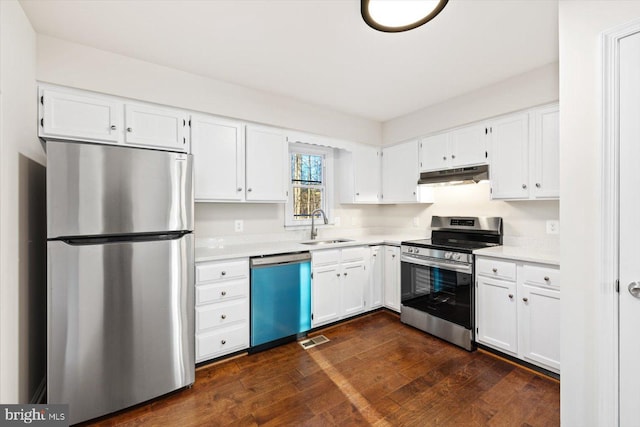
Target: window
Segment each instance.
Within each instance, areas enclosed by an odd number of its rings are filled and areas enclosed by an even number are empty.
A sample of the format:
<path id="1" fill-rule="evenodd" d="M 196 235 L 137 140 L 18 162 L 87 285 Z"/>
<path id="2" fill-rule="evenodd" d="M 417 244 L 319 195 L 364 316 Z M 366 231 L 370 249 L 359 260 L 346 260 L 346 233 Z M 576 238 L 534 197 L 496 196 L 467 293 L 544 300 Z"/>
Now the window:
<path id="1" fill-rule="evenodd" d="M 285 221 L 285 226 L 311 225 L 311 213 L 317 209 L 322 209 L 329 219 L 331 210 L 329 177 L 331 173 L 332 153 L 331 149 L 304 144 L 296 143 L 289 146 L 290 173 L 290 184 L 289 199 L 287 203 L 287 213 Z"/>

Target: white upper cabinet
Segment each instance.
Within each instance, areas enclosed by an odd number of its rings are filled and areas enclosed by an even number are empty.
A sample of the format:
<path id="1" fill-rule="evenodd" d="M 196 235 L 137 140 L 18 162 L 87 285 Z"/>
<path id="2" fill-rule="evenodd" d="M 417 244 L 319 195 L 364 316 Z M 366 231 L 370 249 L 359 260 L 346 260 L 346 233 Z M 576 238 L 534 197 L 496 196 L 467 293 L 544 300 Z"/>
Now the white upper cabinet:
<path id="1" fill-rule="evenodd" d="M 127 144 L 164 149 L 168 149 L 188 152 L 188 116 L 185 111 L 170 108 L 150 106 L 145 104 L 129 103 L 125 103 L 125 141 Z"/>
<path id="2" fill-rule="evenodd" d="M 520 199 L 529 197 L 529 113 L 520 113 L 501 118 L 493 122 L 490 127 L 492 143 L 490 172 L 492 199 Z"/>
<path id="3" fill-rule="evenodd" d="M 542 108 L 533 111 L 534 141 L 534 153 L 533 157 L 534 161 L 533 170 L 534 172 L 532 193 L 535 198 L 559 198 L 559 110 L 558 105 L 548 107 Z"/>
<path id="4" fill-rule="evenodd" d="M 423 138 L 420 143 L 420 171 L 431 171 L 482 164 L 487 163 L 487 127 L 483 124 L 476 124 Z"/>
<path id="5" fill-rule="evenodd" d="M 194 155 L 194 188 L 196 201 L 242 201 L 244 197 L 244 151 L 243 126 L 240 122 L 204 115 L 192 115 L 191 120 L 191 148 Z"/>
<path id="6" fill-rule="evenodd" d="M 279 129 L 255 125 L 246 125 L 246 201 L 277 202 L 287 202 L 289 169 L 288 154 L 288 145 L 286 137 L 283 131 Z"/>
<path id="7" fill-rule="evenodd" d="M 382 167 L 382 202 L 387 203 L 410 203 L 418 201 L 417 182 L 419 178 L 418 141 L 417 140 L 383 148 Z"/>
<path id="8" fill-rule="evenodd" d="M 357 204 L 378 203 L 381 189 L 381 169 L 380 152 L 377 147 L 363 145 L 350 151 L 344 149 L 338 150 L 336 175 L 338 180 L 338 190 L 341 203 L 350 204 Z"/>
<path id="9" fill-rule="evenodd" d="M 40 88 L 40 117 L 39 136 L 43 138 L 77 140 L 93 142 L 118 143 L 122 134 L 122 114 L 123 104 L 106 97 Z"/>

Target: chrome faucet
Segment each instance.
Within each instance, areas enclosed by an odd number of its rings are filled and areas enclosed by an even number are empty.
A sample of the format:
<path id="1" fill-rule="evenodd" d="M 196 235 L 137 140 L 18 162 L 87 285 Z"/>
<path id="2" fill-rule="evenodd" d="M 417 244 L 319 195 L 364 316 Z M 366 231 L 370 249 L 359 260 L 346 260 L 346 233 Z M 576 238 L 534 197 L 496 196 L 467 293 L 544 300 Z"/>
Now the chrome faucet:
<path id="1" fill-rule="evenodd" d="M 321 213 L 324 219 L 324 224 L 328 224 L 328 220 L 325 213 L 322 209 L 316 209 L 311 213 L 312 219 L 311 232 L 310 236 L 311 240 L 315 240 L 317 236 L 317 230 L 315 227 L 315 214 L 317 213 Z"/>

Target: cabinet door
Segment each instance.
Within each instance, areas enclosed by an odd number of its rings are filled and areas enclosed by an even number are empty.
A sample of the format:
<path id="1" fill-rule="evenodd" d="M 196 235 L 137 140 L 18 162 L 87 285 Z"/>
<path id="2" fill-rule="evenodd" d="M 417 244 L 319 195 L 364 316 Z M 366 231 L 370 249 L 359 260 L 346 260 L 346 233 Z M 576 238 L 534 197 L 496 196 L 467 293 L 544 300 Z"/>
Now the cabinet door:
<path id="1" fill-rule="evenodd" d="M 342 314 L 347 317 L 360 313 L 364 311 L 364 298 L 367 281 L 365 266 L 364 262 L 354 262 L 352 263 L 346 263 L 342 265 Z"/>
<path id="2" fill-rule="evenodd" d="M 382 191 L 382 202 L 387 203 L 409 203 L 417 201 L 417 182 L 419 178 L 418 145 L 416 140 L 405 143 L 389 147 L 383 148 L 382 169 L 382 176 L 383 180 Z"/>
<path id="3" fill-rule="evenodd" d="M 559 110 L 557 106 L 547 108 L 538 110 L 534 113 L 535 131 L 534 160 L 534 185 L 532 192 L 536 198 L 559 198 Z"/>
<path id="4" fill-rule="evenodd" d="M 242 138 L 242 125 L 238 122 L 207 116 L 195 116 L 191 116 L 191 143 L 194 160 L 194 188 L 196 201 L 242 201 L 244 194 L 244 146 Z"/>
<path id="5" fill-rule="evenodd" d="M 519 289 L 520 334 L 522 347 L 521 352 L 524 359 L 536 364 L 541 364 L 559 373 L 560 365 L 560 292 L 555 290 L 539 288 L 526 285 L 522 285 Z"/>
<path id="6" fill-rule="evenodd" d="M 369 272 L 370 284 L 370 293 L 367 302 L 369 309 L 374 309 L 382 306 L 383 302 L 383 275 L 384 255 L 384 251 L 382 251 L 380 246 L 371 247 L 371 256 Z"/>
<path id="7" fill-rule="evenodd" d="M 379 197 L 381 182 L 381 168 L 379 152 L 375 147 L 361 147 L 354 151 L 353 155 L 354 169 L 354 192 L 355 190 L 354 201 L 357 203 L 377 203 Z"/>
<path id="8" fill-rule="evenodd" d="M 189 152 L 187 125 L 188 118 L 186 112 L 179 110 L 169 108 L 157 107 L 141 104 L 125 104 L 125 143 L 135 145 L 177 151 Z"/>
<path id="9" fill-rule="evenodd" d="M 288 147 L 285 135 L 280 129 L 249 125 L 246 128 L 246 201 L 255 201 L 286 202 L 289 172 L 288 161 Z"/>
<path id="10" fill-rule="evenodd" d="M 326 266 L 314 268 L 312 281 L 313 295 L 313 300 L 312 327 L 313 327 L 339 320 L 341 309 L 341 302 L 340 297 L 341 293 L 340 284 L 341 272 L 338 264 L 334 264 Z"/>
<path id="11" fill-rule="evenodd" d="M 40 105 L 42 122 L 39 131 L 39 136 L 44 137 L 113 143 L 118 143 L 122 130 L 122 104 L 111 99 L 98 96 L 89 96 L 43 89 L 40 93 L 41 99 Z"/>
<path id="12" fill-rule="evenodd" d="M 517 318 L 516 283 L 477 276 L 477 285 L 476 307 L 477 313 L 477 341 L 516 356 L 518 352 L 517 343 Z"/>
<path id="13" fill-rule="evenodd" d="M 450 133 L 447 132 L 422 139 L 420 143 L 420 171 L 429 171 L 446 169 L 450 167 L 451 161 L 448 144 Z"/>
<path id="14" fill-rule="evenodd" d="M 486 142 L 488 138 L 487 133 L 487 127 L 483 124 L 478 124 L 451 131 L 450 144 L 451 167 L 457 167 L 482 164 L 487 162 L 486 149 Z"/>
<path id="15" fill-rule="evenodd" d="M 400 248 L 393 246 L 386 246 L 384 252 L 384 306 L 396 311 L 400 311 Z"/>
<path id="16" fill-rule="evenodd" d="M 528 161 L 529 133 L 528 114 L 524 113 L 506 117 L 495 122 L 491 126 L 492 151 L 490 171 L 492 194 L 492 199 L 521 199 L 529 197 L 529 176 Z"/>

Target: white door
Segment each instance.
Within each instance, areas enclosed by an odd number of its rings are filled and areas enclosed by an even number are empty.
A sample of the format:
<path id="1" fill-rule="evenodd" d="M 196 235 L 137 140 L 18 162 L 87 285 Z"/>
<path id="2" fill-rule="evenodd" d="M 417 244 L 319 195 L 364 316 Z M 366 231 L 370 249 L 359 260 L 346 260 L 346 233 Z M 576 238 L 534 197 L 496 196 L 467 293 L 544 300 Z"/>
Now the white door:
<path id="1" fill-rule="evenodd" d="M 382 251 L 380 246 L 375 246 L 371 248 L 371 260 L 369 272 L 370 276 L 370 294 L 368 304 L 369 309 L 373 309 L 382 306 L 383 302 L 383 258 L 384 252 Z"/>
<path id="2" fill-rule="evenodd" d="M 517 356 L 518 352 L 517 343 L 517 335 L 518 327 L 517 320 L 516 283 L 477 276 L 477 294 L 476 301 L 478 332 L 476 337 L 477 341 Z"/>
<path id="3" fill-rule="evenodd" d="M 537 198 L 559 198 L 559 106 L 554 106 L 538 110 L 534 113 L 535 138 L 534 145 L 535 154 L 534 179 L 532 190 L 533 195 Z"/>
<path id="4" fill-rule="evenodd" d="M 191 119 L 191 146 L 194 157 L 194 188 L 196 201 L 241 201 L 244 197 L 244 147 L 241 123 L 234 121 L 207 116 L 193 115 Z"/>
<path id="5" fill-rule="evenodd" d="M 453 167 L 482 164 L 487 162 L 486 147 L 487 136 L 486 127 L 483 123 L 479 125 L 474 125 L 455 130 L 451 132 L 450 146 L 451 162 Z"/>
<path id="6" fill-rule="evenodd" d="M 417 182 L 419 178 L 418 144 L 416 140 L 384 148 L 383 148 L 382 171 L 382 193 L 383 195 L 382 202 L 387 203 L 406 202 L 408 203 L 417 201 Z"/>
<path id="7" fill-rule="evenodd" d="M 529 170 L 528 166 L 529 156 L 529 125 L 527 112 L 506 117 L 498 120 L 491 125 L 492 153 L 490 171 L 490 176 L 493 199 L 516 199 L 529 198 Z"/>
<path id="8" fill-rule="evenodd" d="M 313 290 L 312 317 L 312 326 L 314 327 L 340 319 L 341 303 L 340 297 L 341 293 L 341 272 L 338 263 L 326 266 L 318 267 L 313 269 L 313 273 L 312 286 Z"/>
<path id="9" fill-rule="evenodd" d="M 449 150 L 449 146 L 448 142 L 450 133 L 447 132 L 422 139 L 420 143 L 420 171 L 426 171 L 441 170 L 449 168 L 451 160 Z"/>
<path id="10" fill-rule="evenodd" d="M 520 306 L 518 311 L 520 324 L 519 330 L 522 344 L 521 353 L 524 358 L 536 364 L 543 364 L 559 373 L 560 367 L 560 292 L 556 290 L 546 289 L 526 285 L 522 285 L 519 289 L 518 297 Z"/>
<path id="11" fill-rule="evenodd" d="M 163 107 L 153 107 L 148 105 L 129 103 L 125 105 L 125 143 L 134 145 L 179 151 L 189 152 L 187 125 L 188 117 L 185 111 Z"/>
<path id="12" fill-rule="evenodd" d="M 640 237 L 640 225 L 638 221 L 640 206 L 639 190 L 640 186 L 640 175 L 637 168 L 640 163 L 640 91 L 640 34 L 636 34 L 620 40 L 620 82 L 619 86 L 620 108 L 619 135 L 620 139 L 619 168 L 620 177 L 619 216 L 619 278 L 620 282 L 619 303 L 619 354 L 620 426 L 638 425 L 638 402 L 640 402 L 640 347 L 640 295 L 634 296 L 628 288 L 640 288 L 640 253 L 637 248 Z"/>
<path id="13" fill-rule="evenodd" d="M 400 311 L 400 295 L 401 291 L 400 286 L 400 248 L 393 246 L 385 246 L 384 259 L 384 293 L 383 291 L 385 308 L 386 307 L 396 311 Z"/>
<path id="14" fill-rule="evenodd" d="M 355 193 L 354 198 L 355 202 L 360 203 L 377 203 L 380 191 L 381 179 L 381 167 L 378 149 L 374 147 L 362 147 L 357 149 L 353 154 L 354 168 L 354 189 Z"/>
<path id="15" fill-rule="evenodd" d="M 342 314 L 347 317 L 360 313 L 364 311 L 364 302 L 365 286 L 367 283 L 367 279 L 364 262 L 355 262 L 342 264 L 342 282 L 341 286 L 342 290 L 343 312 Z"/>
<path id="16" fill-rule="evenodd" d="M 247 125 L 246 130 L 246 201 L 259 201 L 286 202 L 289 172 L 288 161 L 288 146 L 285 135 L 280 129 L 251 125 Z"/>

